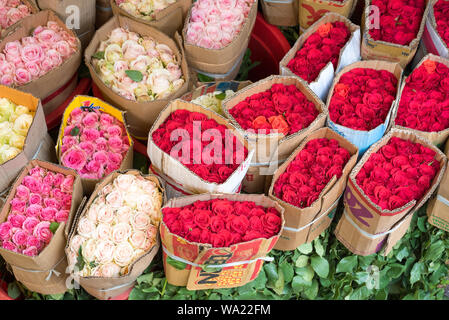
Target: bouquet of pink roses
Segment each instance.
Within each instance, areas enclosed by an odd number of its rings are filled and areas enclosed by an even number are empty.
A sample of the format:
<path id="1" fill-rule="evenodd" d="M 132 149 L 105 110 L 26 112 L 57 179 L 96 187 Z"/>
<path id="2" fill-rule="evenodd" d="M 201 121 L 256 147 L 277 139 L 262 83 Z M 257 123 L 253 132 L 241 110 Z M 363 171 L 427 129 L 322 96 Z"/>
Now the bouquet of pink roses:
<path id="1" fill-rule="evenodd" d="M 30 2 L 22 0 L 0 0 L 0 31 L 3 31 L 10 27 L 19 21 L 23 18 L 30 15 L 37 10 Z"/>

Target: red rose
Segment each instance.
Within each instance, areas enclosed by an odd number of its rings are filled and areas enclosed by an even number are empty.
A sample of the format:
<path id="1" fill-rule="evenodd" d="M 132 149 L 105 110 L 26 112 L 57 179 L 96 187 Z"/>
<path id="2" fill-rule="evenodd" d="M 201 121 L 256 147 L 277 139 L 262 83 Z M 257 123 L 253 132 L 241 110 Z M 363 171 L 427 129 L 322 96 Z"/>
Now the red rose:
<path id="1" fill-rule="evenodd" d="M 263 232 L 263 227 L 261 219 L 257 216 L 252 216 L 249 218 L 250 228 L 252 230 L 254 230 L 259 232 Z"/>
<path id="2" fill-rule="evenodd" d="M 228 200 L 214 199 L 216 200 L 212 200 L 212 210 L 215 214 L 219 215 L 224 216 L 231 214 L 234 210 L 232 203 Z"/>
<path id="3" fill-rule="evenodd" d="M 280 217 L 277 215 L 272 213 L 268 213 L 262 217 L 262 225 L 266 233 L 273 235 L 278 233 L 280 229 L 282 221 Z"/>
<path id="4" fill-rule="evenodd" d="M 264 238 L 263 237 L 262 233 L 259 232 L 254 230 L 251 230 L 247 232 L 242 238 L 243 241 L 249 241 L 260 238 Z"/>
<path id="5" fill-rule="evenodd" d="M 218 216 L 214 216 L 210 218 L 210 229 L 214 232 L 216 233 L 224 229 L 225 227 L 225 221 L 222 217 Z"/>
<path id="6" fill-rule="evenodd" d="M 214 233 L 210 234 L 210 240 L 213 247 L 218 248 L 222 247 L 226 247 L 226 239 L 224 235 L 219 233 Z"/>
<path id="7" fill-rule="evenodd" d="M 243 215 L 241 216 L 237 216 L 232 219 L 230 225 L 230 231 L 235 232 L 239 234 L 244 235 L 250 224 L 250 223 L 247 217 Z"/>
<path id="8" fill-rule="evenodd" d="M 210 221 L 210 216 L 212 212 L 208 210 L 196 210 L 194 213 L 194 221 L 197 226 L 202 229 L 206 229 L 209 225 Z"/>
<path id="9" fill-rule="evenodd" d="M 199 242 L 205 244 L 207 244 L 211 242 L 210 238 L 211 236 L 211 232 L 209 230 L 205 229 L 203 229 L 201 233 L 200 239 Z"/>
<path id="10" fill-rule="evenodd" d="M 199 242 L 201 238 L 202 232 L 203 231 L 199 228 L 194 228 L 186 235 L 186 239 L 192 242 Z"/>

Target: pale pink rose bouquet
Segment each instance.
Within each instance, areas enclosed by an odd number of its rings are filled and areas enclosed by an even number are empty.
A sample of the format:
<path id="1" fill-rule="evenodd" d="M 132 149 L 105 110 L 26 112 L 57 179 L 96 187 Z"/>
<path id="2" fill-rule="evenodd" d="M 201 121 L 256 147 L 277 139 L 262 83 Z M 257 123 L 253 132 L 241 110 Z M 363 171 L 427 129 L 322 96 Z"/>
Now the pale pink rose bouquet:
<path id="1" fill-rule="evenodd" d="M 30 36 L 24 37 L 19 41 L 11 41 L 6 44 L 0 56 L 0 83 L 9 86 L 21 86 L 41 77 L 61 65 L 77 51 L 77 39 L 65 30 L 54 21 L 48 21 L 47 26 L 39 26 L 35 28 Z"/>
<path id="2" fill-rule="evenodd" d="M 169 46 L 157 42 L 152 38 L 148 36 L 142 37 L 138 34 L 121 28 L 117 28 L 112 31 L 107 40 L 101 42 L 97 52 L 93 56 L 93 64 L 101 80 L 115 92 L 126 99 L 141 102 L 153 101 L 157 99 L 162 99 L 166 98 L 181 88 L 185 81 L 182 74 L 179 61 Z"/>
<path id="3" fill-rule="evenodd" d="M 90 179 L 100 179 L 112 172 L 120 168 L 122 162 L 130 146 L 129 138 L 123 123 L 111 115 L 98 109 L 92 109 L 80 107 L 75 109 L 71 112 L 67 121 L 67 125 L 64 129 L 61 147 L 61 164 L 77 171 L 81 178 Z"/>
<path id="4" fill-rule="evenodd" d="M 23 18 L 32 14 L 30 8 L 26 5 L 25 5 L 23 1 L 19 0 L 0 0 L 0 31 L 6 29 L 16 23 Z"/>
<path id="5" fill-rule="evenodd" d="M 130 14 L 136 17 L 149 21 L 154 20 L 154 14 L 166 8 L 178 0 L 115 0 L 117 5 L 124 10 Z"/>
<path id="6" fill-rule="evenodd" d="M 77 275 L 84 277 L 94 276 L 99 277 L 117 277 L 128 274 L 131 264 L 144 255 L 156 244 L 158 229 L 161 219 L 162 193 L 154 182 L 146 179 L 140 175 L 126 174 L 119 174 L 114 180 L 103 187 L 89 207 L 79 219 L 76 231 L 70 239 L 67 252 L 70 269 Z"/>
<path id="7" fill-rule="evenodd" d="M 10 203 L 11 209 L 6 222 L 0 223 L 0 246 L 5 249 L 33 257 L 38 255 L 50 242 L 59 224 L 67 221 L 71 209 L 73 186 L 75 177 L 71 175 L 65 175 L 58 173 L 36 166 L 24 177 L 22 182 L 15 190 L 15 195 Z"/>
<path id="8" fill-rule="evenodd" d="M 192 44 L 209 49 L 219 49 L 228 45 L 241 31 L 255 0 L 197 0 L 192 7 L 190 14 L 190 19 L 187 25 L 186 34 L 186 42 Z"/>

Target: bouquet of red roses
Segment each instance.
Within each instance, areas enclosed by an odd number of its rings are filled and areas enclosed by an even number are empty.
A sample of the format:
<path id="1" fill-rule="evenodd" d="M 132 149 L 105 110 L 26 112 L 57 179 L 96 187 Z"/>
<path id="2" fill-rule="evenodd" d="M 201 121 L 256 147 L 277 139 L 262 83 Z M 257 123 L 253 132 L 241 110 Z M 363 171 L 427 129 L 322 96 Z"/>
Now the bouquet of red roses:
<path id="1" fill-rule="evenodd" d="M 438 32 L 438 33 L 444 42 L 447 48 L 448 46 L 449 48 L 449 2 L 446 0 L 439 0 L 434 4 L 433 8 L 434 18 L 435 16 L 436 28 Z"/>
<path id="2" fill-rule="evenodd" d="M 372 144 L 377 141 L 382 137 L 388 126 L 392 110 L 398 91 L 398 86 L 402 73 L 402 69 L 396 64 L 378 61 L 361 61 L 353 64 L 344 68 L 337 76 L 329 95 L 327 105 L 328 103 L 329 116 L 328 123 L 330 127 L 340 133 L 359 148 L 362 153 Z"/>
<path id="3" fill-rule="evenodd" d="M 430 8 L 426 23 L 426 29 L 423 35 L 423 41 L 428 53 L 430 53 L 446 58 L 449 56 L 449 5 L 448 1 L 444 0 L 439 0 L 433 3 L 433 7 Z"/>
<path id="4" fill-rule="evenodd" d="M 303 243 L 311 241 L 329 226 L 332 219 L 331 211 L 336 208 L 339 199 L 346 185 L 346 179 L 357 160 L 358 150 L 354 145 L 329 128 L 321 128 L 308 136 L 282 166 L 275 172 L 269 193 L 270 198 L 280 203 L 285 209 L 286 226 L 279 241 L 276 245 L 276 249 L 283 250 L 293 250 Z"/>
<path id="5" fill-rule="evenodd" d="M 394 120 L 394 124 L 399 127 L 404 127 L 415 130 L 417 134 L 429 139 L 433 143 L 437 145 L 444 143 L 449 134 L 449 61 L 433 55 L 426 55 L 406 80 L 401 92 L 399 103 Z"/>
<path id="6" fill-rule="evenodd" d="M 359 27 L 351 23 L 348 19 L 335 13 L 327 13 L 324 17 L 319 20 L 300 36 L 294 45 L 280 62 L 280 70 L 282 75 L 294 75 L 299 77 L 306 81 L 314 92 L 324 101 L 333 79 L 335 72 L 339 72 L 343 67 L 356 61 L 360 60 L 360 31 Z"/>
<path id="7" fill-rule="evenodd" d="M 163 219 L 160 227 L 165 273 L 170 284 L 181 286 L 187 286 L 188 290 L 201 289 L 227 288 L 240 286 L 256 278 L 265 260 L 272 260 L 267 255 L 277 241 L 282 230 L 284 222 L 283 209 L 279 204 L 263 195 L 202 194 L 193 196 L 171 199 L 162 210 Z M 239 272 L 230 274 L 230 270 L 234 270 L 238 266 Z M 207 277 L 210 281 L 204 281 Z"/>

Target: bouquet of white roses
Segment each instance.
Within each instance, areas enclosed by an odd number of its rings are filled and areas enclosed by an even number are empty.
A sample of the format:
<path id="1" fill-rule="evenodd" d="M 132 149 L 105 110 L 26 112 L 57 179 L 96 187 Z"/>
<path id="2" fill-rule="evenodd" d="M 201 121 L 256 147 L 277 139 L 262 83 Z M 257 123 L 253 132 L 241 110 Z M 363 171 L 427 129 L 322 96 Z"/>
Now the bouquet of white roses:
<path id="1" fill-rule="evenodd" d="M 181 88 L 185 82 L 179 62 L 170 47 L 165 44 L 159 43 L 149 36 L 143 37 L 136 33 L 120 28 L 115 28 L 106 40 L 101 42 L 97 51 L 92 57 L 92 62 L 95 69 L 101 80 L 116 93 L 128 100 L 143 102 L 152 101 L 166 98 Z"/>
<path id="2" fill-rule="evenodd" d="M 124 276 L 131 272 L 131 265 L 148 252 L 156 245 L 158 229 L 161 219 L 162 193 L 156 183 L 141 176 L 128 173 L 124 174 L 119 173 L 116 178 L 107 183 L 98 193 L 91 196 L 95 199 L 87 207 L 77 223 L 76 229 L 70 237 L 67 252 L 69 265 L 76 275 L 83 277 L 103 277 L 107 278 Z"/>
<path id="3" fill-rule="evenodd" d="M 142 19 L 150 21 L 154 19 L 154 14 L 157 12 L 162 10 L 166 8 L 178 0 L 115 0 L 117 5 L 124 10 L 134 16 Z"/>
<path id="4" fill-rule="evenodd" d="M 232 90 L 225 90 L 224 92 L 222 91 L 215 91 L 211 93 L 207 93 L 196 98 L 192 100 L 192 102 L 203 106 L 214 111 L 219 114 L 223 116 L 224 116 L 223 111 L 222 113 L 221 105 L 223 100 L 230 97 L 236 93 Z"/>
<path id="5" fill-rule="evenodd" d="M 0 164 L 1 164 L 13 158 L 23 150 L 24 145 L 27 134 L 33 120 L 34 112 L 27 107 L 22 105 L 18 105 L 6 98 L 0 98 Z"/>

